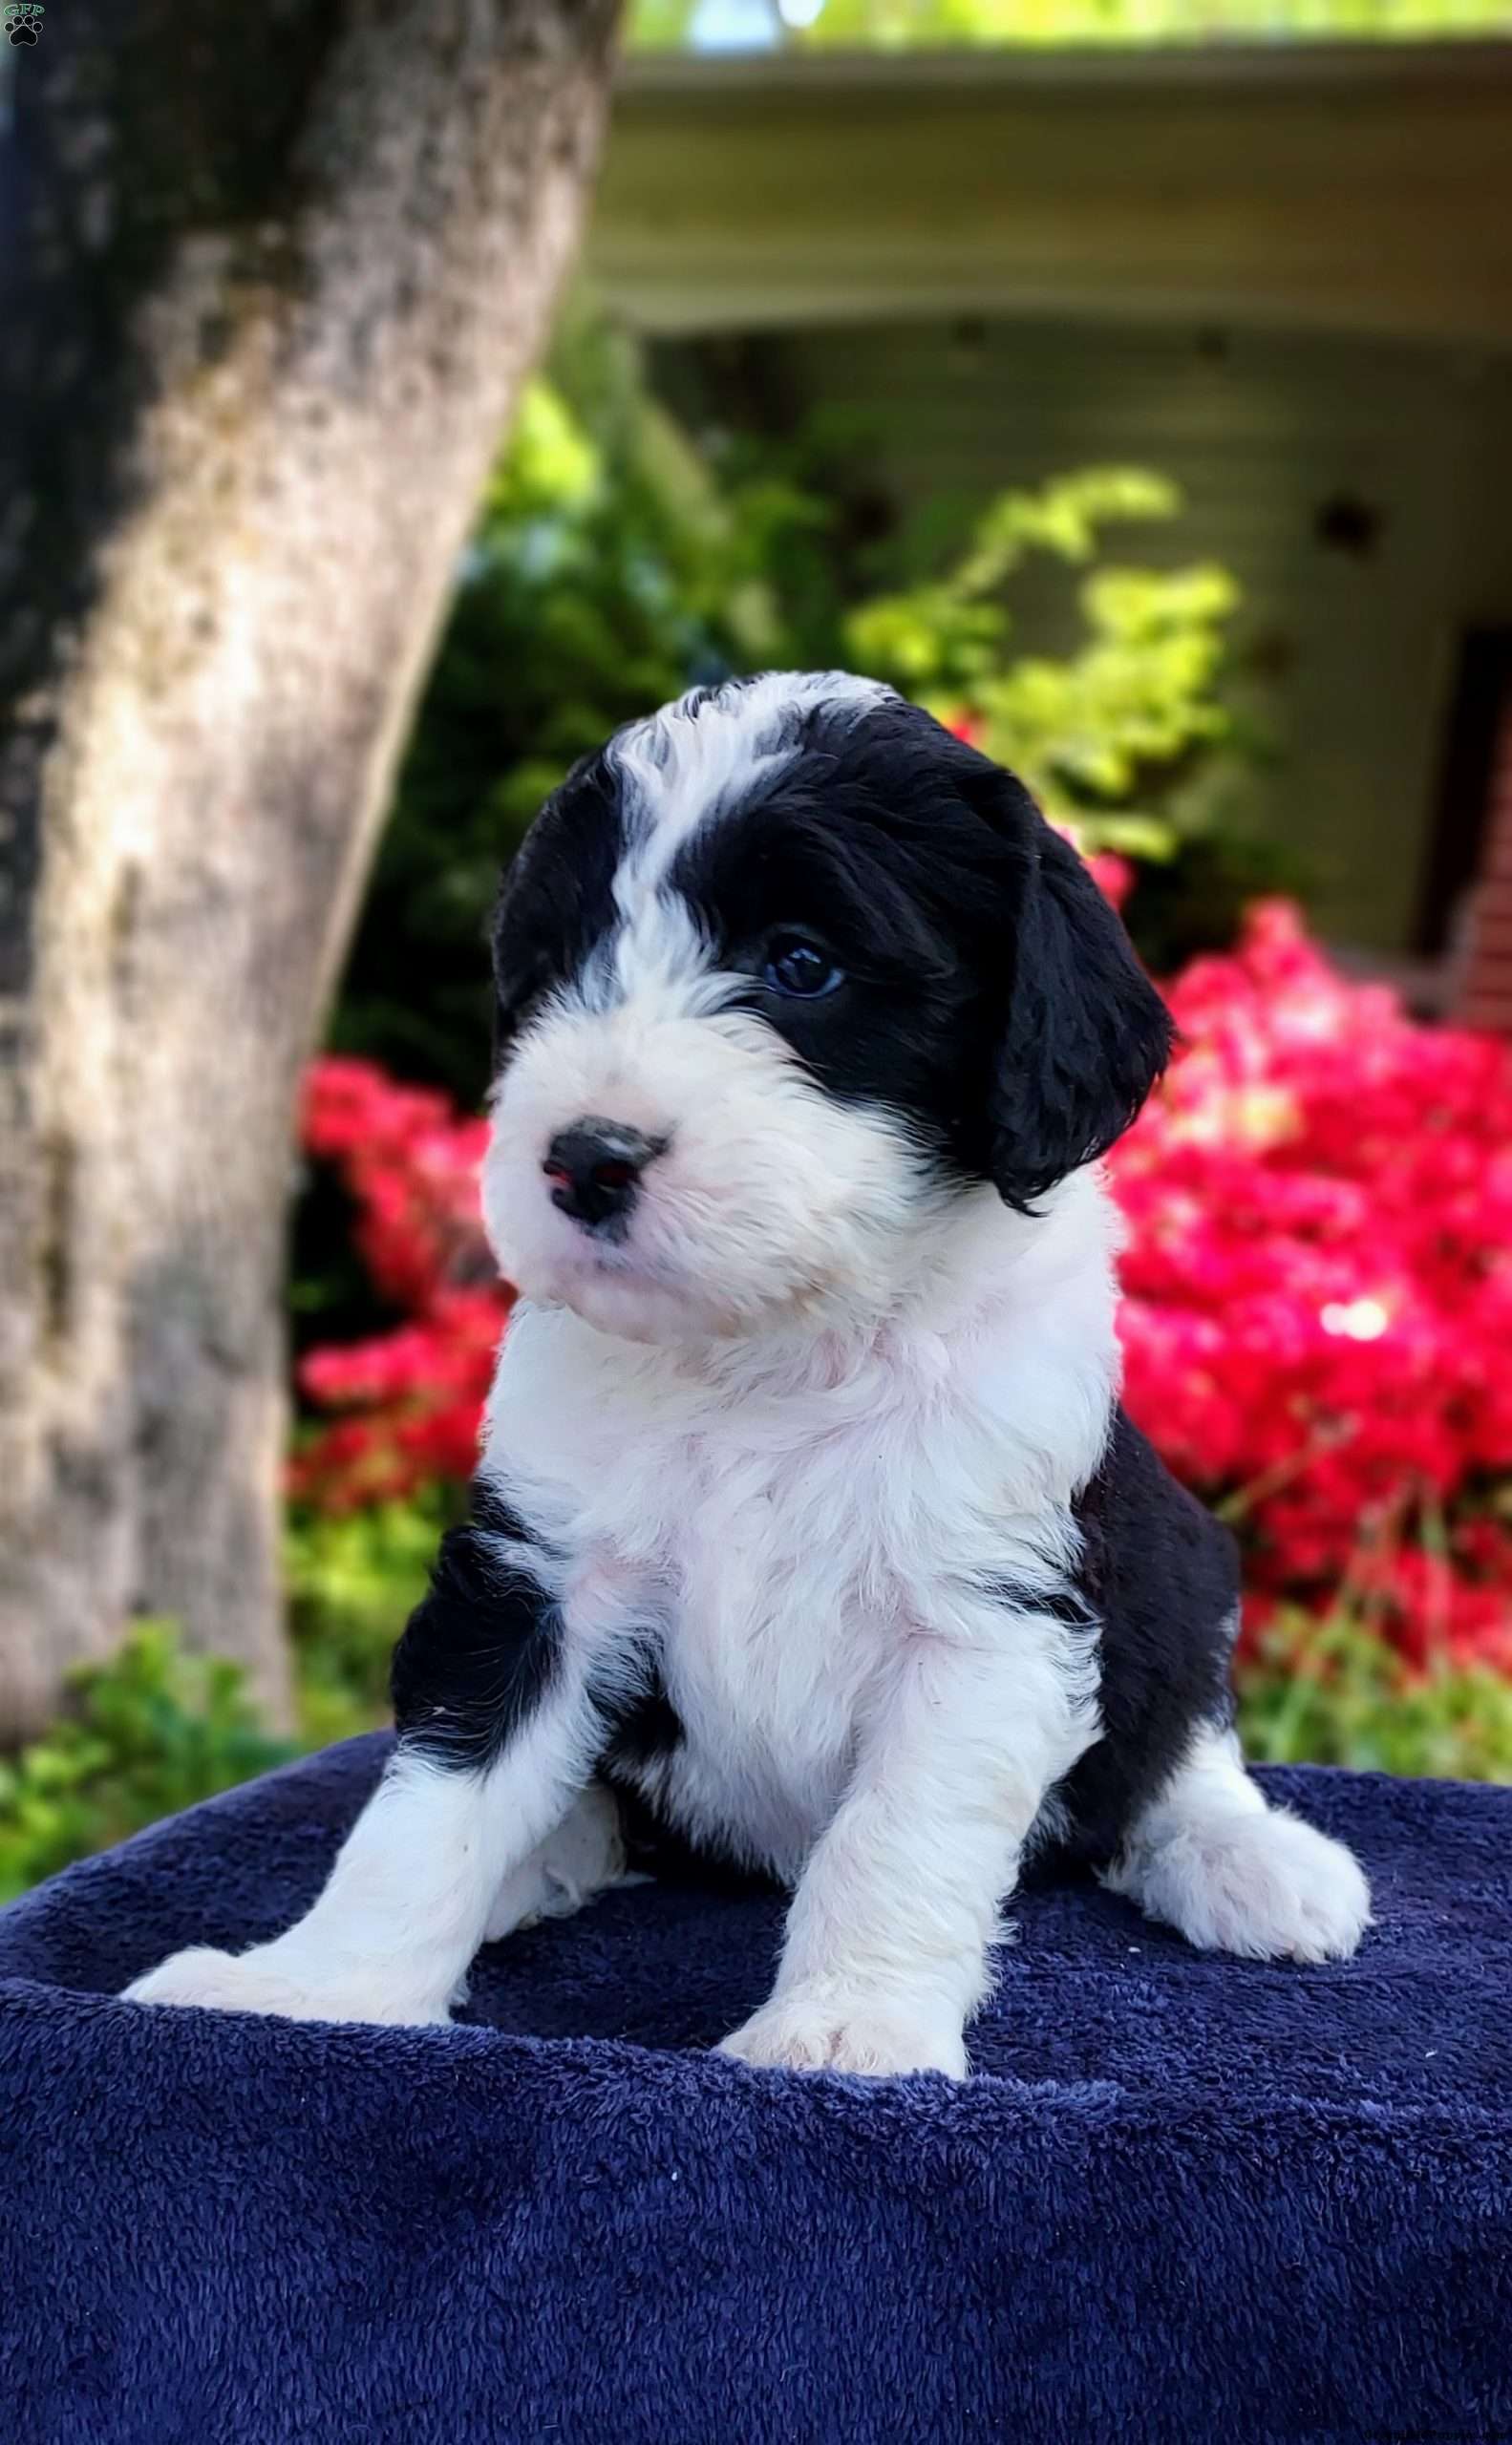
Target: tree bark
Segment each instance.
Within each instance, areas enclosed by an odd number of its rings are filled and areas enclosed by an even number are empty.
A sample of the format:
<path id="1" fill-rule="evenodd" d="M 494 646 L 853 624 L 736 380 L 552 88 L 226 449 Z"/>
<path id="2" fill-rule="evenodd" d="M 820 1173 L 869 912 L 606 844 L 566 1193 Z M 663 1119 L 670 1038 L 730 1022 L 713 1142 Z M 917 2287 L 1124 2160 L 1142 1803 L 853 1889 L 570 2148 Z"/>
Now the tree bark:
<path id="1" fill-rule="evenodd" d="M 0 141 L 0 1738 L 35 1725 L 70 1665 L 108 1652 L 134 1613 L 174 1616 L 192 1644 L 238 1657 L 275 1713 L 288 1697 L 278 1584 L 278 1484 L 286 1423 L 282 1289 L 296 1087 L 337 970 L 394 765 L 482 481 L 574 245 L 604 113 L 615 0 L 69 0 L 15 66 L 12 128 Z"/>

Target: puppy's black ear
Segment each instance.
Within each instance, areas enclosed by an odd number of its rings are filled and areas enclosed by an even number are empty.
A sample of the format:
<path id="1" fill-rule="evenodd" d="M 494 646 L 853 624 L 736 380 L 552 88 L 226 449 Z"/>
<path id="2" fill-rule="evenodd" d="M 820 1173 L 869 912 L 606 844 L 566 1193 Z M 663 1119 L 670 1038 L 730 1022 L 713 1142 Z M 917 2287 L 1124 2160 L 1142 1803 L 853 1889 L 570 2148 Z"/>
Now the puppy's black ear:
<path id="1" fill-rule="evenodd" d="M 528 837 L 501 880 L 489 930 L 493 983 L 492 1030 L 492 1075 L 497 1078 L 523 1019 L 546 983 L 546 959 L 530 933 L 526 905 L 531 894 L 524 866 L 531 854 L 532 835 Z"/>
<path id="2" fill-rule="evenodd" d="M 535 832 L 530 833 L 502 877 L 489 931 L 494 989 L 492 1019 L 492 1075 L 497 1079 L 522 1022 L 547 983 L 548 964 L 543 946 L 533 931 L 530 907 L 536 897 L 529 872 Z"/>
<path id="3" fill-rule="evenodd" d="M 544 994 L 576 973 L 611 920 L 613 875 L 623 843 L 616 788 L 607 758 L 602 753 L 581 759 L 542 808 L 504 876 L 494 912 L 491 938 L 494 989 L 493 1065 L 496 1077 L 521 1028 Z"/>
<path id="4" fill-rule="evenodd" d="M 1047 824 L 1019 784 L 998 772 L 997 825 L 1010 821 L 1023 842 L 1022 884 L 1012 944 L 1007 1016 L 990 1099 L 992 1175 L 1006 1202 L 1024 1212 L 1061 1178 L 1105 1153 L 1135 1118 L 1170 1057 L 1173 1029 L 1164 1004 L 1138 963 L 1123 926 L 1075 849 Z"/>

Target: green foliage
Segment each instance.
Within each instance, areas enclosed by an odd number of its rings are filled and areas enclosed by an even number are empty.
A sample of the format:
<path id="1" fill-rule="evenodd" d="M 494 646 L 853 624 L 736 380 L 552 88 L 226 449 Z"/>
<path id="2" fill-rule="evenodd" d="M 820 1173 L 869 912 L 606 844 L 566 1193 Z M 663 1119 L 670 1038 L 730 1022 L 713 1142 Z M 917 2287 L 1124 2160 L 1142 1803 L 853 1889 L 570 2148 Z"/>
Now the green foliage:
<path id="1" fill-rule="evenodd" d="M 225 1660 L 186 1655 L 166 1625 L 144 1623 L 133 1629 L 113 1660 L 72 1675 L 67 1709 L 40 1737 L 0 1764 L 0 1904 L 73 1861 L 121 1840 L 141 1828 L 315 1748 L 387 1722 L 389 1659 L 409 1610 L 420 1597 L 449 1511 L 439 1492 L 411 1504 L 393 1504 L 340 1518 L 303 1517 L 289 1523 L 287 1551 L 299 1713 L 297 1742 L 271 1734 L 245 1695 L 241 1669 Z"/>
<path id="2" fill-rule="evenodd" d="M 1248 1754 L 1255 1762 L 1314 1762 L 1408 1775 L 1512 1783 L 1512 1680 L 1486 1666 L 1459 1666 L 1439 1658 L 1419 1673 L 1405 1668 L 1399 1654 L 1356 1617 L 1342 1611 L 1320 1623 L 1305 1615 L 1285 1616 L 1267 1635 L 1257 1655 L 1240 1674 L 1240 1728 Z"/>
<path id="3" fill-rule="evenodd" d="M 440 1537 L 450 1519 L 450 1498 L 438 1488 L 411 1502 L 393 1502 L 333 1516 L 303 1511 L 290 1520 L 286 1538 L 286 1572 L 294 1642 L 301 1736 L 311 1749 L 386 1722 L 391 1652 L 410 1611 L 423 1594 Z"/>
<path id="4" fill-rule="evenodd" d="M 1177 844 L 1167 812 L 1172 791 L 1189 778 L 1195 760 L 1228 736 L 1229 722 L 1217 692 L 1227 622 L 1238 597 L 1231 578 L 1210 563 L 1164 573 L 1096 563 L 1109 524 L 1168 520 L 1180 512 L 1180 496 L 1164 479 L 1136 469 L 1094 469 L 1052 480 L 1033 492 L 1009 491 L 990 504 L 954 566 L 947 574 L 853 609 L 843 624 L 849 661 L 918 698 L 946 719 L 967 708 L 985 751 L 1020 772 L 1054 820 L 1075 823 L 1092 844 L 1147 858 L 1168 858 Z M 1006 654 L 1013 624 L 1005 592 L 1034 552 L 1087 572 L 1077 593 L 1086 640 L 1067 657 Z"/>
<path id="5" fill-rule="evenodd" d="M 1512 30 L 1509 0 L 820 0 L 809 24 L 784 29 L 774 0 L 771 36 L 798 47 L 884 49 L 946 46 L 1135 46 L 1242 39 L 1406 39 L 1501 33 Z M 703 0 L 634 0 L 628 27 L 632 48 L 656 49 L 687 44 Z M 796 6 L 789 11 L 795 21 L 805 13 Z"/>
<path id="6" fill-rule="evenodd" d="M 44 1735 L 0 1765 L 0 1903 L 72 1861 L 286 1760 L 294 1751 L 264 1730 L 244 1693 L 240 1669 L 222 1660 L 187 1657 L 162 1625 L 138 1626 L 110 1664 L 84 1669 L 72 1677 L 70 1709 Z"/>

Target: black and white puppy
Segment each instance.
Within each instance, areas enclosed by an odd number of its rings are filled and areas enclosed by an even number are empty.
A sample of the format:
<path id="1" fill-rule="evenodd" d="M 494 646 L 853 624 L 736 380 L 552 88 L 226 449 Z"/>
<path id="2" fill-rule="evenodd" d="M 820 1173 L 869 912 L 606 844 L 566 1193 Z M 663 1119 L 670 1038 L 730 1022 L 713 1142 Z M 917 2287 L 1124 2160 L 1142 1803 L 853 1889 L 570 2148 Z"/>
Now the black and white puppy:
<path id="1" fill-rule="evenodd" d="M 470 1520 L 451 1534 L 395 1658 L 396 1754 L 306 1920 L 250 1952 L 183 1951 L 131 1988 L 135 1998 L 340 2021 L 445 2022 L 479 1944 L 578 1903 L 626 1874 L 628 1827 L 656 1822 L 702 1851 L 774 1872 L 794 1893 L 776 1991 L 724 2050 L 755 2065 L 965 2073 L 964 2030 L 988 1988 L 1001 1905 L 1033 1854 L 1069 1852 L 1199 1946 L 1307 1963 L 1352 1952 L 1370 1919 L 1368 1885 L 1347 1850 L 1262 1798 L 1230 1728 L 1229 1665 L 1238 1599 L 1231 1540 L 1170 1478 L 1118 1406 L 1113 1218 L 1095 1162 L 1136 1115 L 1168 1056 L 1168 1019 L 1092 880 L 1012 777 L 881 686 L 823 673 L 772 676 L 694 693 L 616 736 L 548 801 L 508 880 L 496 928 L 500 1062 L 483 1205 L 500 1266 L 522 1291 L 495 1378 Z"/>

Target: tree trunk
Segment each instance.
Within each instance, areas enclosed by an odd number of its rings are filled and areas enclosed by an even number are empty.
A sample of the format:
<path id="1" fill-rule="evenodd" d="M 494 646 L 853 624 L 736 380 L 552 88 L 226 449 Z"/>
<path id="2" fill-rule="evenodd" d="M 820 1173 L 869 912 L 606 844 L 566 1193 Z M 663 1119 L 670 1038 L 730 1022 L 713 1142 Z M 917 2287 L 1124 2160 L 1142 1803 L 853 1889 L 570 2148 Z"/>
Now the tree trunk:
<path id="1" fill-rule="evenodd" d="M 573 247 L 603 118 L 615 0 L 68 0 L 15 65 L 12 129 L 0 141 L 0 1738 L 36 1724 L 69 1665 L 108 1652 L 133 1613 L 175 1616 L 192 1644 L 239 1657 L 275 1712 L 287 1703 L 276 1561 L 285 1372 L 281 1308 L 295 1093 L 340 960 L 393 768 L 480 487 Z"/>

